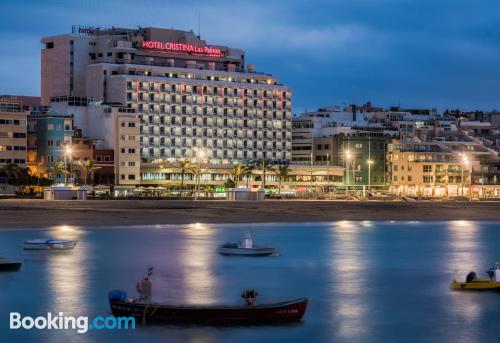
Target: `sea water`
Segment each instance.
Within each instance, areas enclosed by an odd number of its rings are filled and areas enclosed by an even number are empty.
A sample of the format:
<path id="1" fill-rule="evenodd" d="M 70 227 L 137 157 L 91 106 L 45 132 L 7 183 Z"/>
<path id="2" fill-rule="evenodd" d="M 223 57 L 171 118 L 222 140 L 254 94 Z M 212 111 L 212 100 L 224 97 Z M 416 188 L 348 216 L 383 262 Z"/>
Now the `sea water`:
<path id="1" fill-rule="evenodd" d="M 452 291 L 448 288 L 453 279 L 463 280 L 468 272 L 473 270 L 480 275 L 500 259 L 500 223 L 452 221 L 448 222 L 342 222 L 327 223 L 245 224 L 125 227 L 78 227 L 62 226 L 40 229 L 16 229 L 0 231 L 0 255 L 25 260 L 20 272 L 0 273 L 0 342 L 239 342 L 500 342 L 500 294 Z M 9 313 L 14 312 L 33 317 L 49 313 L 93 317 L 110 315 L 107 297 L 109 289 L 126 290 L 130 296 L 136 296 L 135 283 L 146 273 L 149 266 L 153 266 L 153 301 L 174 304 L 242 304 L 241 290 L 254 287 L 260 294 L 256 302 L 265 303 L 301 297 L 309 297 L 309 305 L 303 321 L 294 325 L 248 327 L 170 326 L 137 323 L 135 330 L 92 330 L 83 334 L 70 330 L 9 330 Z M 218 255 L 217 248 L 224 243 L 239 240 L 245 232 L 250 232 L 255 244 L 277 246 L 282 254 L 277 257 L 231 257 Z M 25 239 L 44 238 L 78 239 L 78 246 L 72 251 L 22 251 L 22 244 Z"/>

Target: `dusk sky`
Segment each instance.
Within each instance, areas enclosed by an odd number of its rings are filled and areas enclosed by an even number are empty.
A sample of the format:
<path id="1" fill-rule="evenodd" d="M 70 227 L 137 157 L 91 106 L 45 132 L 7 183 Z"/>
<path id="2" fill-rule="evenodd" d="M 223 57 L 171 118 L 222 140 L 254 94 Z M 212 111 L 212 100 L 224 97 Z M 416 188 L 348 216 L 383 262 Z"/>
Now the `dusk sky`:
<path id="1" fill-rule="evenodd" d="M 40 95 L 40 38 L 44 36 L 69 33 L 73 24 L 107 27 L 113 26 L 130 28 L 154 26 L 198 31 L 198 12 L 201 16 L 201 36 L 210 44 L 219 44 L 246 50 L 246 62 L 255 64 L 258 71 L 272 73 L 293 89 L 293 103 L 294 113 L 323 106 L 372 101 L 375 105 L 388 106 L 400 104 L 404 107 L 425 107 L 475 109 L 500 109 L 500 2 L 496 0 L 471 1 L 467 0 L 357 0 L 303 1 L 125 1 L 56 1 L 4 1 L 0 14 L 0 57 L 0 94 Z"/>

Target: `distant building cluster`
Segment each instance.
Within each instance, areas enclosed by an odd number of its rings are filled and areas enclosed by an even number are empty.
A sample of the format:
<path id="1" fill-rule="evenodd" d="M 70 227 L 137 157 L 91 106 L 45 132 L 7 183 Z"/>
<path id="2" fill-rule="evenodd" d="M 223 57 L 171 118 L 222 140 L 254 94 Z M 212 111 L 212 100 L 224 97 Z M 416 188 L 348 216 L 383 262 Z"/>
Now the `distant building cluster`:
<path id="1" fill-rule="evenodd" d="M 191 31 L 158 28 L 108 29 L 74 26 L 72 33 L 42 38 L 41 97 L 0 96 L 0 193 L 13 192 L 8 180 L 16 175 L 13 166 L 29 169 L 29 175 L 59 183 L 88 183 L 119 195 L 128 195 L 148 191 L 199 187 L 222 195 L 228 187 L 241 186 L 289 195 L 312 194 L 337 194 L 364 196 L 377 193 L 424 197 L 448 197 L 459 196 L 500 197 L 500 161 L 498 157 L 500 142 L 500 113 L 448 110 L 441 113 L 432 109 L 380 108 L 371 104 L 327 107 L 292 116 L 292 90 L 270 74 L 257 72 L 252 64 L 246 64 L 244 51 L 220 45 L 210 45 Z M 189 172 L 188 164 L 199 166 L 199 172 Z M 245 166 L 246 173 L 235 172 L 235 165 Z"/>
<path id="2" fill-rule="evenodd" d="M 307 112 L 295 118 L 292 125 L 292 164 L 331 164 L 345 167 L 344 184 L 358 190 L 368 187 L 400 195 L 424 197 L 450 197 L 455 196 L 496 197 L 500 196 L 500 160 L 498 155 L 500 148 L 500 112 L 463 112 L 458 110 L 439 112 L 434 109 L 406 109 L 395 107 L 386 109 L 373 107 L 370 102 L 360 106 L 334 107 L 322 108 L 313 112 Z"/>

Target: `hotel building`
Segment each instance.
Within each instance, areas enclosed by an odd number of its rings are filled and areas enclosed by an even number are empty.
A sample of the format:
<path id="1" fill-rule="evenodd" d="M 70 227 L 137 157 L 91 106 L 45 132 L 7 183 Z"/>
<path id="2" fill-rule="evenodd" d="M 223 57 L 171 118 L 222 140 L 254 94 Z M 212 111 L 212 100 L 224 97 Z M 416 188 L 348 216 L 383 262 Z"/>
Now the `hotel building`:
<path id="1" fill-rule="evenodd" d="M 105 29 L 82 27 L 73 27 L 73 33 L 43 38 L 42 63 L 42 103 L 49 104 L 60 102 L 90 98 L 93 103 L 117 106 L 131 113 L 136 113 L 138 120 L 138 152 L 140 157 L 135 160 L 137 164 L 157 164 L 185 157 L 196 157 L 196 151 L 204 150 L 210 163 L 248 162 L 263 159 L 284 163 L 291 161 L 291 89 L 280 84 L 278 79 L 268 74 L 257 73 L 252 65 L 245 66 L 245 55 L 242 50 L 216 45 L 209 45 L 191 31 L 154 28 L 124 29 L 115 28 Z M 67 107 L 65 112 L 74 114 L 75 127 L 82 129 L 83 136 L 91 137 L 102 122 L 90 119 L 88 114 L 73 113 Z M 124 173 L 126 181 L 132 174 Z M 65 110 L 59 106 L 58 112 Z"/>

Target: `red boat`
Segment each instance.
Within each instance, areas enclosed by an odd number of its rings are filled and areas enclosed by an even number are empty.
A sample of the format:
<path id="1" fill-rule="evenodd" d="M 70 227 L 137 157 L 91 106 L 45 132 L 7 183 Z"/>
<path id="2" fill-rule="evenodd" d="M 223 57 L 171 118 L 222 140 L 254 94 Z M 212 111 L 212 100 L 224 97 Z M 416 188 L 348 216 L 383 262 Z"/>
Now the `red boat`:
<path id="1" fill-rule="evenodd" d="M 114 316 L 133 316 L 138 320 L 144 322 L 154 322 L 178 324 L 230 325 L 257 325 L 290 323 L 300 321 L 304 315 L 306 310 L 308 301 L 306 297 L 293 300 L 267 304 L 254 304 L 253 302 L 257 294 L 255 291 L 253 298 L 245 297 L 246 291 L 242 295 L 245 299 L 245 305 L 191 305 L 186 305 L 182 306 L 153 303 L 127 298 L 126 292 L 117 290 L 109 292 L 109 301 L 112 312 Z"/>

